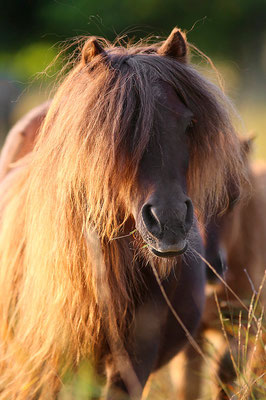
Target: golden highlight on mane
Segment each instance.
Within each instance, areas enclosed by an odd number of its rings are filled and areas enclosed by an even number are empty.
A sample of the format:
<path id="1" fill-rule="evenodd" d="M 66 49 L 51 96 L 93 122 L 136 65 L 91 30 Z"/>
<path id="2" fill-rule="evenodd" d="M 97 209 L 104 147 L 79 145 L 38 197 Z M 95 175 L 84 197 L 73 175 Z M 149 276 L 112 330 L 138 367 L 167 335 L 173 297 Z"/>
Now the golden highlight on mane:
<path id="1" fill-rule="evenodd" d="M 229 174 L 238 187 L 243 179 L 243 166 L 237 139 L 228 110 L 228 101 L 219 89 L 199 75 L 193 66 L 156 54 L 157 45 L 149 46 L 116 47 L 105 41 L 105 56 L 98 54 L 87 65 L 83 55 L 58 89 L 42 127 L 35 149 L 7 177 L 1 184 L 0 280 L 0 399 L 52 399 L 61 384 L 61 377 L 67 368 L 77 366 L 82 358 L 89 357 L 99 364 L 106 345 L 106 329 L 120 331 L 122 339 L 127 332 L 128 318 L 134 318 L 133 296 L 137 294 L 138 283 L 141 278 L 128 238 L 111 240 L 126 232 L 125 225 L 133 219 L 130 214 L 131 196 L 137 185 L 138 166 L 150 138 L 155 111 L 152 85 L 158 79 L 168 82 L 194 114 L 196 123 L 190 138 L 190 164 L 188 177 L 189 193 L 198 210 L 209 212 L 226 204 L 226 185 Z M 107 284 L 113 301 L 106 305 L 102 288 Z M 104 265 L 97 265 L 98 249 L 101 249 Z M 165 265 L 165 261 L 156 260 L 158 267 Z M 100 247 L 95 246 L 95 234 Z"/>

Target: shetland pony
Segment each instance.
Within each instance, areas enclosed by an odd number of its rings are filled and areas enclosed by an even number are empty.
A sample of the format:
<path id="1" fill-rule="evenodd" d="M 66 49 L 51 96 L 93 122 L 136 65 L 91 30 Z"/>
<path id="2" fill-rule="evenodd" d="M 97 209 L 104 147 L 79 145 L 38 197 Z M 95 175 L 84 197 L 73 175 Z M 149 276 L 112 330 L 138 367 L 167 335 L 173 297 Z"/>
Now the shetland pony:
<path id="1" fill-rule="evenodd" d="M 220 215 L 213 216 L 206 227 L 205 242 L 205 258 L 224 278 L 226 282 L 234 292 L 249 308 L 253 294 L 257 296 L 266 270 L 266 249 L 265 245 L 266 231 L 266 220 L 265 216 L 266 204 L 266 164 L 260 162 L 250 163 L 249 158 L 253 138 L 240 142 L 248 173 L 250 185 L 245 188 L 247 195 L 241 202 L 235 202 L 238 193 L 232 181 L 229 187 L 229 206 L 226 212 Z M 234 384 L 236 377 L 236 371 L 228 353 L 230 348 L 235 359 L 239 358 L 237 347 L 239 346 L 239 334 L 228 333 L 228 343 L 226 343 L 223 335 L 217 307 L 212 291 L 207 298 L 201 326 L 198 336 L 198 342 L 203 348 L 207 337 L 208 342 L 213 342 L 215 348 L 219 342 L 220 359 L 216 357 L 218 362 L 217 373 L 220 379 L 218 386 L 224 385 L 224 389 L 220 387 L 219 399 L 228 399 L 228 392 L 232 395 L 238 391 L 239 398 L 249 398 L 244 396 L 245 384 L 241 389 Z M 183 394 L 179 393 L 178 398 L 186 400 L 193 400 L 201 396 L 202 389 L 205 383 L 202 377 L 203 373 L 203 361 L 200 355 L 191 348 L 186 351 L 186 376 L 183 383 Z M 210 277 L 214 284 L 224 318 L 228 319 L 229 328 L 233 332 L 233 324 L 239 325 L 239 312 L 242 312 L 242 324 L 245 326 L 248 315 L 233 294 L 214 275 Z M 257 346 L 257 354 L 253 354 L 253 362 L 249 363 L 249 356 L 254 350 L 254 340 L 249 339 L 247 362 L 253 373 L 260 365 L 263 372 L 266 360 L 265 350 L 258 341 Z M 266 307 L 266 292 L 264 286 L 260 294 L 259 301 L 262 306 Z M 173 376 L 180 367 L 173 363 L 172 370 Z M 254 334 L 250 327 L 250 335 Z M 260 339 L 265 340 L 265 336 Z M 188 386 L 185 382 L 190 382 Z"/>
<path id="2" fill-rule="evenodd" d="M 45 118 L 32 151 L 12 166 L 1 183 L 0 280 L 0 399 L 50 399 L 56 397 L 62 384 L 62 378 L 68 369 L 76 370 L 82 360 L 89 359 L 97 372 L 107 376 L 105 398 L 139 398 L 149 374 L 172 358 L 187 343 L 187 334 L 175 319 L 166 303 L 156 279 L 159 274 L 165 292 L 188 331 L 193 335 L 199 324 L 204 304 L 205 267 L 193 251 L 203 252 L 192 203 L 204 214 L 226 204 L 228 175 L 240 187 L 245 177 L 242 157 L 228 109 L 228 101 L 220 90 L 200 76 L 188 61 L 188 45 L 184 35 L 176 27 L 165 41 L 151 46 L 144 43 L 126 48 L 94 38 L 87 39 L 75 66 L 59 87 Z"/>

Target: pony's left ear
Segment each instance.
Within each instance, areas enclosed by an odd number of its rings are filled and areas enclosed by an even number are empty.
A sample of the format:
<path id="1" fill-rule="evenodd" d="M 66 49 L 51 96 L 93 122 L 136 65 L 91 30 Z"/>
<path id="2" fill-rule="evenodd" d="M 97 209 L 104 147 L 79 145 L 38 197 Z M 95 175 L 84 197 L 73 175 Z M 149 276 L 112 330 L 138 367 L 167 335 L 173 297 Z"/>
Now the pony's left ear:
<path id="1" fill-rule="evenodd" d="M 157 53 L 161 55 L 170 57 L 182 62 L 187 62 L 188 47 L 185 34 L 180 31 L 176 26 L 172 31 L 169 36 L 159 48 L 157 52 Z"/>

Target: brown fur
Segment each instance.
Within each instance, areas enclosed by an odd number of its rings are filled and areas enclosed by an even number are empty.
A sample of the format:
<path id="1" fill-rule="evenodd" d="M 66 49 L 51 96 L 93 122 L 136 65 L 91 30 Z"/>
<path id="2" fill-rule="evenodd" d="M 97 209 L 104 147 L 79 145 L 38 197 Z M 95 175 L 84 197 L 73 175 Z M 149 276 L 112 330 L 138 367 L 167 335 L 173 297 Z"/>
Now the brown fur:
<path id="1" fill-rule="evenodd" d="M 261 283 L 266 267 L 266 248 L 265 244 L 266 230 L 266 220 L 265 216 L 266 204 L 266 164 L 261 162 L 256 162 L 251 165 L 250 170 L 250 180 L 252 188 L 251 197 L 246 201 L 237 205 L 229 217 L 224 223 L 222 228 L 221 243 L 226 250 L 229 268 L 228 267 L 227 281 L 231 288 L 244 299 L 250 300 L 253 290 L 252 286 L 248 278 L 248 275 L 257 292 Z M 261 300 L 265 304 L 266 299 L 266 294 L 264 289 Z M 244 271 L 246 268 L 247 274 Z"/>
<path id="2" fill-rule="evenodd" d="M 130 221 L 131 192 L 137 188 L 138 165 L 149 140 L 154 114 L 152 82 L 161 79 L 173 86 L 182 100 L 193 112 L 197 123 L 190 137 L 190 163 L 188 179 L 190 196 L 199 209 L 206 212 L 226 203 L 226 178 L 229 174 L 239 186 L 244 176 L 242 159 L 228 110 L 228 101 L 222 93 L 198 74 L 192 66 L 156 54 L 157 46 L 142 45 L 125 48 L 117 47 L 105 42 L 105 58 L 99 53 L 86 65 L 84 55 L 58 89 L 41 129 L 36 145 L 33 150 L 1 184 L 0 279 L 0 335 L 1 339 L 0 374 L 0 399 L 46 399 L 55 396 L 66 368 L 78 365 L 82 358 L 90 356 L 97 365 L 106 353 L 106 329 L 114 336 L 117 329 L 123 342 L 130 326 L 129 316 L 134 317 L 134 298 L 137 294 L 141 275 L 136 269 L 126 240 L 111 240 L 120 234 L 127 233 L 125 221 Z M 95 268 L 95 249 L 90 244 L 90 232 L 96 232 L 101 245 L 105 264 L 103 273 Z M 107 282 L 112 301 L 103 305 L 102 281 Z M 130 152 L 127 140 L 129 129 L 134 141 L 134 153 Z M 165 262 L 158 259 L 156 263 L 159 271 L 163 274 Z"/>

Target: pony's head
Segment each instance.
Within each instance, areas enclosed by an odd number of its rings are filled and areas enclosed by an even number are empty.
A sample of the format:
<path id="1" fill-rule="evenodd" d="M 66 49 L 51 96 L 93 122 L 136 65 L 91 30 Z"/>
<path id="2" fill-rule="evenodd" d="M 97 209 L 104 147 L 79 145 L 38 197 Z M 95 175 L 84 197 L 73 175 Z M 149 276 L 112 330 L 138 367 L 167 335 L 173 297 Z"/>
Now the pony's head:
<path id="1" fill-rule="evenodd" d="M 230 174 L 238 187 L 242 174 L 240 153 L 227 108 L 227 101 L 222 93 L 198 74 L 187 62 L 188 45 L 185 36 L 175 28 L 165 42 L 152 46 L 115 47 L 106 42 L 104 48 L 96 38 L 88 39 L 82 49 L 80 61 L 61 86 L 51 106 L 37 149 L 41 154 L 41 158 L 53 166 L 53 171 L 60 171 L 60 189 L 65 183 L 65 193 L 70 193 L 69 187 L 73 188 L 71 199 L 78 193 L 79 204 L 83 200 L 82 209 L 86 219 L 87 229 L 95 229 L 100 238 L 111 239 L 128 233 L 136 228 L 145 245 L 157 256 L 166 257 L 181 254 L 186 250 L 188 234 L 193 223 L 193 201 L 199 211 L 209 209 L 226 200 L 225 179 Z"/>

